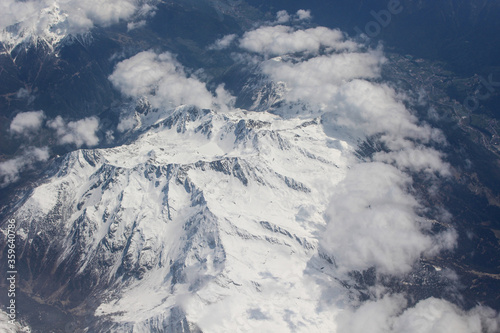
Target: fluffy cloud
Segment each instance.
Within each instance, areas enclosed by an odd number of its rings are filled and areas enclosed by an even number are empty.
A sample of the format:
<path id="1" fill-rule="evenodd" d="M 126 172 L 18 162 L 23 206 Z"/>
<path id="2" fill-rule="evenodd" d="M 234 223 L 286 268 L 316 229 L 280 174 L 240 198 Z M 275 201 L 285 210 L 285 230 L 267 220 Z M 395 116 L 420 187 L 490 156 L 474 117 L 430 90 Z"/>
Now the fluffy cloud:
<path id="1" fill-rule="evenodd" d="M 338 89 L 337 94 L 332 97 L 331 107 L 336 117 L 336 124 L 361 133 L 367 136 L 381 135 L 381 139 L 390 150 L 412 149 L 416 146 L 408 139 L 427 144 L 431 142 L 444 144 L 445 140 L 441 131 L 424 124 L 419 124 L 418 120 L 404 105 L 403 98 L 392 88 L 386 84 L 370 82 L 366 80 L 355 79 L 344 84 Z"/>
<path id="2" fill-rule="evenodd" d="M 127 25 L 127 31 L 129 31 L 145 26 L 147 22 L 145 21 L 147 20 L 141 20 L 137 22 L 129 22 Z"/>
<path id="3" fill-rule="evenodd" d="M 380 73 L 380 66 L 385 60 L 380 51 L 373 51 L 366 53 L 344 53 L 319 56 L 300 62 L 268 60 L 262 64 L 262 72 L 267 75 L 275 82 L 285 82 L 287 90 L 285 100 L 292 102 L 304 102 L 312 107 L 326 110 L 337 106 L 345 92 L 340 90 L 349 81 L 360 78 L 370 79 L 379 77 Z"/>
<path id="4" fill-rule="evenodd" d="M 382 133 L 387 144 L 392 144 L 391 149 L 399 149 L 408 143 L 404 139 L 420 140 L 426 143 L 432 141 L 443 142 L 442 133 L 425 125 L 420 126 L 416 117 L 409 112 L 395 90 L 386 84 L 371 82 L 367 79 L 376 79 L 380 77 L 381 66 L 386 61 L 380 49 L 363 53 L 346 53 L 318 56 L 298 63 L 285 61 L 267 61 L 262 64 L 262 72 L 270 77 L 273 81 L 286 83 L 286 92 L 284 99 L 290 102 L 302 102 L 314 109 L 333 112 L 334 123 L 339 126 L 345 127 L 364 136 L 371 136 Z"/>
<path id="5" fill-rule="evenodd" d="M 20 173 L 27 169 L 31 169 L 36 162 L 47 161 L 49 158 L 49 151 L 47 147 L 40 148 L 32 147 L 25 150 L 17 157 L 0 163 L 0 177 L 2 180 L 1 187 L 4 187 L 18 180 Z"/>
<path id="6" fill-rule="evenodd" d="M 413 149 L 409 149 L 390 152 L 379 152 L 374 155 L 374 160 L 385 162 L 397 165 L 398 168 L 403 169 L 408 169 L 414 172 L 419 172 L 438 173 L 442 176 L 451 176 L 451 166 L 447 163 L 443 161 L 443 154 L 435 149 L 420 146 Z"/>
<path id="7" fill-rule="evenodd" d="M 134 128 L 138 123 L 137 119 L 136 119 L 135 115 L 127 115 L 124 117 L 120 118 L 120 120 L 117 126 L 117 130 L 120 132 L 125 132 Z"/>
<path id="8" fill-rule="evenodd" d="M 128 0 L 109 0 L 105 1 L 89 0 L 83 1 L 68 1 L 62 9 L 64 11 L 68 13 L 68 24 L 71 29 L 77 29 L 77 31 L 81 29 L 87 30 L 93 27 L 94 24 L 102 26 L 107 26 L 118 22 L 122 19 L 126 19 L 132 16 L 138 8 L 136 1 Z"/>
<path id="9" fill-rule="evenodd" d="M 99 143 L 99 139 L 96 134 L 99 127 L 99 122 L 97 118 L 91 117 L 67 123 L 63 120 L 61 116 L 59 116 L 54 119 L 47 122 L 48 126 L 56 131 L 58 138 L 58 144 L 73 144 L 80 148 L 83 145 L 89 146 L 94 146 Z"/>
<path id="10" fill-rule="evenodd" d="M 246 32 L 240 40 L 240 47 L 248 51 L 274 56 L 282 54 L 303 52 L 316 53 L 323 47 L 333 50 L 341 50 L 346 49 L 353 50 L 357 48 L 357 44 L 344 38 L 344 34 L 338 30 L 333 30 L 323 27 L 312 28 L 303 30 L 297 30 L 292 27 L 282 25 L 262 27 L 252 31 Z"/>
<path id="11" fill-rule="evenodd" d="M 305 10 L 301 9 L 297 11 L 295 15 L 291 15 L 285 10 L 281 10 L 277 12 L 276 17 L 276 23 L 280 24 L 289 22 L 289 21 L 293 20 L 298 21 L 307 20 L 311 19 L 311 12 L 308 10 Z"/>
<path id="12" fill-rule="evenodd" d="M 30 19 L 38 16 L 38 14 L 46 5 L 44 1 L 25 1 L 8 0 L 0 2 L 0 29 L 3 30 L 8 27 L 17 23 L 24 22 Z"/>
<path id="13" fill-rule="evenodd" d="M 305 10 L 301 9 L 299 10 L 298 10 L 296 14 L 299 20 L 308 20 L 312 18 L 312 16 L 310 10 Z"/>
<path id="14" fill-rule="evenodd" d="M 338 318 L 338 333 L 362 333 L 366 332 L 381 333 L 394 333 L 398 332 L 413 333 L 491 333 L 498 332 L 500 328 L 500 316 L 491 308 L 479 306 L 468 311 L 464 311 L 444 300 L 433 298 L 420 301 L 415 307 L 405 309 L 407 303 L 402 295 L 387 296 L 375 301 L 368 301 L 354 311 L 344 311 Z"/>
<path id="15" fill-rule="evenodd" d="M 276 17 L 276 22 L 279 23 L 284 23 L 288 22 L 291 18 L 287 11 L 285 10 L 281 10 L 277 12 Z"/>
<path id="16" fill-rule="evenodd" d="M 16 98 L 20 99 L 24 99 L 27 100 L 28 104 L 31 104 L 34 100 L 35 98 L 36 97 L 31 94 L 31 91 L 25 88 L 21 88 L 17 91 L 16 96 Z"/>
<path id="17" fill-rule="evenodd" d="M 450 228 L 437 234 L 431 232 L 431 225 L 418 213 L 424 211 L 412 191 L 412 172 L 425 172 L 431 175 L 428 179 L 435 180 L 434 175 L 451 176 L 451 166 L 445 160 L 446 156 L 438 150 L 440 145 L 446 145 L 446 140 L 442 132 L 419 120 L 409 108 L 406 95 L 390 84 L 384 82 L 381 76 L 382 68 L 388 62 L 381 48 L 371 49 L 347 39 L 340 31 L 320 27 L 307 29 L 278 25 L 261 27 L 246 33 L 238 40 L 242 53 L 238 59 L 247 60 L 252 68 L 258 63 L 260 71 L 275 87 L 280 87 L 274 92 L 278 102 L 268 103 L 270 111 L 288 117 L 307 117 L 320 115 L 325 133 L 336 138 L 341 137 L 355 146 L 368 138 L 384 149 L 356 161 L 347 172 L 345 179 L 331 190 L 331 199 L 325 213 L 326 227 L 319 240 L 320 250 L 334 260 L 337 273 L 341 275 L 356 270 L 365 270 L 375 266 L 377 273 L 396 276 L 410 272 L 419 258 L 436 256 L 444 250 L 451 250 L 457 245 L 457 232 Z M 420 301 L 414 308 L 408 308 L 404 295 L 395 295 L 364 302 L 355 310 L 344 310 L 335 320 L 340 333 L 375 332 L 385 333 L 398 332 L 423 333 L 436 332 L 498 332 L 500 325 L 498 313 L 482 306 L 465 312 L 447 301 L 431 298 Z M 277 23 L 292 22 L 293 18 L 286 12 L 278 12 Z M 295 15 L 306 19 L 310 17 L 310 13 L 301 12 Z"/>
<path id="18" fill-rule="evenodd" d="M 331 199 L 325 213 L 326 227 L 319 240 L 320 250 L 334 260 L 337 273 L 341 276 L 354 270 L 360 271 L 375 267 L 377 273 L 396 276 L 410 272 L 419 258 L 437 256 L 442 250 L 451 250 L 456 246 L 457 234 L 452 228 L 437 234 L 430 233 L 431 225 L 417 213 L 423 208 L 412 193 L 412 172 L 425 172 L 432 175 L 450 176 L 450 165 L 444 160 L 445 156 L 435 147 L 447 144 L 442 132 L 420 121 L 407 107 L 407 97 L 382 79 L 381 72 L 387 61 L 381 48 L 371 49 L 347 39 L 340 31 L 325 28 L 301 29 L 279 25 L 262 27 L 246 33 L 238 42 L 253 66 L 260 61 L 259 70 L 272 82 L 281 88 L 276 94 L 280 100 L 271 107 L 271 111 L 281 115 L 306 117 L 320 113 L 325 134 L 343 138 L 355 145 L 367 139 L 375 140 L 384 149 L 354 163 L 347 172 L 345 179 L 331 190 Z M 410 332 L 414 333 L 441 332 L 493 332 L 498 330 L 498 317 L 487 308 L 479 308 L 466 312 L 443 300 L 431 299 L 421 301 L 416 307 L 407 309 L 406 299 L 401 295 L 383 297 L 376 301 L 365 302 L 355 311 L 345 310 L 336 320 L 340 332 Z M 278 14 L 278 21 L 292 21 L 285 12 Z M 309 17 L 310 13 L 301 13 L 303 18 Z"/>
<path id="19" fill-rule="evenodd" d="M 229 34 L 231 35 L 227 35 L 217 40 L 214 44 L 209 47 L 209 49 L 216 50 L 221 50 L 226 48 L 230 46 L 237 37 L 237 35 L 235 34 Z"/>
<path id="20" fill-rule="evenodd" d="M 68 122 L 64 121 L 60 115 L 54 119 L 48 120 L 45 125 L 54 130 L 58 139 L 58 144 L 73 144 L 78 147 L 85 145 L 90 146 L 94 146 L 99 143 L 99 139 L 96 134 L 99 127 L 99 120 L 95 117 L 90 117 L 76 121 Z M 19 175 L 26 170 L 32 169 L 37 162 L 43 162 L 48 160 L 50 156 L 48 147 L 39 148 L 37 147 L 29 147 L 23 149 L 17 157 L 0 163 L 0 176 L 1 182 L 0 187 L 4 187 L 19 180 Z M 10 124 L 10 132 L 18 134 L 27 134 L 32 133 L 37 130 L 42 126 L 45 116 L 42 111 L 19 113 Z"/>
<path id="21" fill-rule="evenodd" d="M 144 16 L 152 12 L 156 1 L 138 0 L 64 0 L 60 1 L 40 0 L 19 1 L 15 0 L 5 0 L 0 3 L 0 38 L 5 41 L 14 38 L 21 38 L 24 30 L 28 30 L 36 35 L 49 34 L 62 35 L 84 33 L 96 25 L 106 26 L 135 17 Z"/>
<path id="22" fill-rule="evenodd" d="M 32 133 L 38 130 L 42 126 L 45 115 L 43 111 L 31 111 L 29 112 L 25 112 L 17 114 L 12 121 L 10 125 L 10 129 L 11 133 L 18 134 L 27 134 Z"/>
<path id="23" fill-rule="evenodd" d="M 444 155 L 433 149 L 425 146 L 433 143 L 445 144 L 446 140 L 440 131 L 420 122 L 405 106 L 406 96 L 398 92 L 392 87 L 381 81 L 381 70 L 387 61 L 381 48 L 371 50 L 348 39 L 339 31 L 322 27 L 306 29 L 278 25 L 262 27 L 244 34 L 240 41 L 240 47 L 244 50 L 262 55 L 260 69 L 271 81 L 283 85 L 284 89 L 280 92 L 281 102 L 274 112 L 284 115 L 303 115 L 318 113 L 323 114 L 325 130 L 338 135 L 340 130 L 346 132 L 349 137 L 359 141 L 376 136 L 390 152 L 375 154 L 374 160 L 389 163 L 407 171 L 422 171 L 450 176 L 449 165 L 443 161 Z M 282 55 L 281 57 L 265 60 L 270 55 Z M 302 52 L 306 55 L 295 55 Z"/>
<path id="24" fill-rule="evenodd" d="M 322 247 L 330 256 L 334 257 L 337 268 L 341 272 L 348 272 L 354 270 L 364 270 L 375 266 L 378 272 L 388 274 L 400 274 L 410 271 L 414 262 L 425 252 L 443 249 L 441 244 L 436 250 L 437 239 L 423 234 L 421 228 L 417 222 L 419 218 L 415 212 L 419 205 L 413 196 L 407 193 L 406 189 L 411 185 L 411 179 L 396 168 L 390 165 L 375 162 L 355 165 L 348 172 L 345 179 L 336 187 L 326 214 L 328 225 L 320 243 Z"/>
<path id="25" fill-rule="evenodd" d="M 112 74 L 109 78 L 116 88 L 120 90 L 126 96 L 134 98 L 147 97 L 153 107 L 167 109 L 186 104 L 193 105 L 203 108 L 210 108 L 216 105 L 224 105 L 229 101 L 224 100 L 228 95 L 220 86 L 217 90 L 215 97 L 207 90 L 206 85 L 193 75 L 188 76 L 181 64 L 169 52 L 159 54 L 149 51 L 145 51 L 119 63 Z"/>

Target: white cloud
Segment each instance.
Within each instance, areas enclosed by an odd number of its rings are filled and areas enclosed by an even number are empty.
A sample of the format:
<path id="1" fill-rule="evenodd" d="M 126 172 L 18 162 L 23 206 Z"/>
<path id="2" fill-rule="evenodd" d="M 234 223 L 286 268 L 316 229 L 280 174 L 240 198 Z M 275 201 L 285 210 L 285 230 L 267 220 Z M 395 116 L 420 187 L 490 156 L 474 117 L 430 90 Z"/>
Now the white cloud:
<path id="1" fill-rule="evenodd" d="M 301 9 L 297 11 L 296 15 L 299 20 L 308 20 L 312 18 L 310 10 L 305 10 Z"/>
<path id="2" fill-rule="evenodd" d="M 291 17 L 290 16 L 286 10 L 280 10 L 282 11 L 278 11 L 276 15 L 276 22 L 279 23 L 285 23 L 289 21 L 290 21 Z"/>
<path id="3" fill-rule="evenodd" d="M 45 7 L 45 3 L 41 1 L 26 1 L 7 0 L 0 2 L 0 29 L 2 30 L 11 25 L 28 20 L 29 18 L 36 17 L 38 13 L 41 9 Z"/>
<path id="4" fill-rule="evenodd" d="M 443 161 L 444 154 L 432 148 L 423 145 L 431 143 L 446 144 L 444 136 L 441 131 L 424 124 L 419 124 L 417 119 L 405 106 L 395 90 L 387 85 L 370 82 L 356 79 L 341 86 L 333 99 L 332 106 L 336 125 L 345 127 L 367 137 L 380 135 L 380 139 L 390 151 L 376 153 L 373 160 L 396 164 L 400 169 L 416 172 L 424 171 L 430 173 L 437 173 L 443 176 L 450 176 L 450 165 Z"/>
<path id="5" fill-rule="evenodd" d="M 278 25 L 262 27 L 244 34 L 239 42 L 242 49 L 254 53 L 253 59 L 261 59 L 260 69 L 271 81 L 283 87 L 277 94 L 282 100 L 273 112 L 286 116 L 307 116 L 321 114 L 325 131 L 333 136 L 342 135 L 352 138 L 351 143 L 356 144 L 368 138 L 374 138 L 384 145 L 385 151 L 374 154 L 372 162 L 355 165 L 349 170 L 345 179 L 334 189 L 330 205 L 326 213 L 327 228 L 320 242 L 322 248 L 336 260 L 338 271 L 342 273 L 376 267 L 378 272 L 388 274 L 400 274 L 410 271 L 414 263 L 423 255 L 435 255 L 445 249 L 452 249 L 456 243 L 456 233 L 452 230 L 431 236 L 420 223 L 423 219 L 415 212 L 422 207 L 408 190 L 412 183 L 411 177 L 404 172 L 422 172 L 450 176 L 450 165 L 444 161 L 444 155 L 428 145 L 433 144 L 446 144 L 442 132 L 420 122 L 405 105 L 408 98 L 383 81 L 381 77 L 382 66 L 388 62 L 381 48 L 369 49 L 345 38 L 342 32 L 322 27 L 307 29 Z M 281 55 L 268 61 L 265 57 Z M 296 16 L 308 17 L 305 11 Z"/>
<path id="6" fill-rule="evenodd" d="M 18 180 L 20 173 L 28 169 L 31 169 L 36 162 L 47 161 L 49 158 L 49 152 L 48 147 L 39 148 L 37 147 L 31 147 L 26 149 L 17 157 L 0 163 L 0 176 L 2 179 L 2 183 L 0 187 L 4 187 Z"/>
<path id="7" fill-rule="evenodd" d="M 416 146 L 410 140 L 416 140 L 424 144 L 431 142 L 444 143 L 443 134 L 427 125 L 418 125 L 418 120 L 404 105 L 405 96 L 401 96 L 396 90 L 383 83 L 372 81 L 380 78 L 382 67 L 387 61 L 383 54 L 382 49 L 368 50 L 363 46 L 345 38 L 342 32 L 322 27 L 307 29 L 298 29 L 282 25 L 262 27 L 244 34 L 239 42 L 242 49 L 267 56 L 273 56 L 301 52 L 306 52 L 308 57 L 284 56 L 265 61 L 261 65 L 261 71 L 268 76 L 271 81 L 282 83 L 286 86 L 282 97 L 285 102 L 305 104 L 307 110 L 319 110 L 323 112 L 332 112 L 334 125 L 345 128 L 362 139 L 375 135 L 382 135 L 382 141 L 392 150 L 410 149 Z M 289 106 L 285 103 L 279 112 L 289 112 Z M 416 153 L 423 155 L 421 150 Z"/>
<path id="8" fill-rule="evenodd" d="M 122 118 L 120 118 L 120 120 L 117 126 L 117 130 L 120 132 L 125 132 L 135 127 L 138 123 L 135 117 L 135 115 L 129 115 Z"/>
<path id="9" fill-rule="evenodd" d="M 45 115 L 43 111 L 31 111 L 29 112 L 25 112 L 17 114 L 12 121 L 10 125 L 10 129 L 11 133 L 20 134 L 28 134 L 38 131 L 42 125 Z"/>
<path id="10" fill-rule="evenodd" d="M 368 301 L 354 311 L 346 310 L 337 317 L 339 333 L 363 333 L 367 332 L 380 333 L 397 333 L 401 332 L 410 333 L 494 333 L 500 330 L 500 317 L 495 311 L 488 307 L 478 306 L 468 311 L 463 311 L 453 304 L 441 299 L 431 298 L 420 301 L 414 307 L 405 309 L 407 304 L 402 294 L 384 297 L 375 301 Z"/>
<path id="11" fill-rule="evenodd" d="M 282 10 L 278 11 L 276 15 L 276 19 L 275 23 L 280 24 L 286 23 L 292 21 L 297 21 L 310 20 L 312 17 L 310 10 L 307 10 L 301 9 L 297 11 L 295 15 L 290 15 L 286 10 Z"/>
<path id="12" fill-rule="evenodd" d="M 122 19 L 126 19 L 132 16 L 138 9 L 136 1 L 130 0 L 109 0 L 105 1 L 99 0 L 80 0 L 78 1 L 68 1 L 63 8 L 63 10 L 68 12 L 68 22 L 70 27 L 78 29 L 79 28 L 87 29 L 91 28 L 94 24 L 102 26 L 108 26 L 112 24 L 117 23 Z"/>
<path id="13" fill-rule="evenodd" d="M 340 125 L 353 129 L 360 130 L 368 136 L 383 133 L 387 137 L 386 142 L 390 139 L 396 140 L 401 138 L 412 137 L 420 137 L 421 130 L 416 124 L 417 118 L 410 114 L 401 101 L 397 100 L 397 94 L 395 90 L 384 84 L 378 84 L 363 80 L 356 79 L 341 86 L 337 95 L 334 96 L 335 112 L 338 116 L 337 120 Z M 430 134 L 424 133 L 424 137 Z"/>
<path id="14" fill-rule="evenodd" d="M 312 53 L 317 53 L 322 46 L 334 50 L 341 50 L 346 49 L 353 50 L 357 48 L 357 44 L 344 38 L 344 34 L 339 30 L 333 30 L 323 27 L 312 28 L 303 30 L 297 30 L 288 26 L 279 25 L 273 26 L 262 27 L 252 31 L 246 32 L 240 40 L 240 47 L 248 51 L 269 55 L 281 55 L 289 53 L 307 52 Z"/>
<path id="15" fill-rule="evenodd" d="M 20 88 L 17 92 L 16 94 L 16 98 L 22 99 L 30 97 L 30 91 L 28 89 L 24 88 Z"/>
<path id="16" fill-rule="evenodd" d="M 287 92 L 285 99 L 293 102 L 302 101 L 316 108 L 327 110 L 337 105 L 338 96 L 340 88 L 348 81 L 359 78 L 377 78 L 380 74 L 380 64 L 386 60 L 378 50 L 366 53 L 345 53 L 325 55 L 318 56 L 301 62 L 296 63 L 289 61 L 275 61 L 271 60 L 267 61 L 262 64 L 262 72 L 267 75 L 275 82 L 283 82 L 286 84 Z"/>
<path id="17" fill-rule="evenodd" d="M 420 206 L 415 198 L 405 191 L 411 184 L 411 179 L 396 168 L 390 165 L 375 162 L 354 165 L 348 172 L 345 179 L 335 188 L 330 205 L 326 212 L 327 228 L 320 243 L 324 251 L 334 258 L 339 272 L 343 273 L 355 270 L 364 270 L 375 266 L 378 272 L 386 274 L 400 274 L 410 271 L 414 263 L 424 252 L 440 250 L 449 244 L 440 245 L 436 248 L 436 239 L 423 234 L 417 222 L 419 218 L 415 211 Z"/>
<path id="18" fill-rule="evenodd" d="M 137 22 L 129 22 L 127 25 L 127 31 L 129 31 L 142 27 L 144 27 L 146 24 L 147 23 L 146 20 L 141 20 Z"/>
<path id="19" fill-rule="evenodd" d="M 434 129 L 427 125 L 418 125 L 418 119 L 403 105 L 403 100 L 394 89 L 385 84 L 356 79 L 341 86 L 333 100 L 333 107 L 338 118 L 338 123 L 343 126 L 361 131 L 368 136 L 382 134 L 382 140 L 392 151 L 415 146 L 406 139 L 418 140 L 424 143 L 435 142 L 444 144 L 445 140 L 440 130 Z"/>
<path id="20" fill-rule="evenodd" d="M 209 49 L 216 50 L 221 50 L 226 48 L 230 46 L 234 41 L 237 37 L 237 35 L 235 34 L 231 34 L 223 37 L 214 42 L 214 44 L 209 47 Z"/>
<path id="21" fill-rule="evenodd" d="M 396 164 L 401 169 L 408 169 L 414 172 L 425 172 L 432 173 L 436 172 L 443 176 L 450 176 L 451 172 L 450 170 L 451 166 L 447 163 L 443 161 L 443 154 L 437 150 L 420 146 L 413 149 L 409 149 L 392 152 L 379 152 L 375 154 L 374 159 L 375 161 L 379 161 Z"/>
<path id="22" fill-rule="evenodd" d="M 444 176 L 450 174 L 449 165 L 442 160 L 444 155 L 433 149 L 427 148 L 415 143 L 427 144 L 433 142 L 442 144 L 446 142 L 442 132 L 427 125 L 418 123 L 418 119 L 404 106 L 403 99 L 394 89 L 386 84 L 367 81 L 380 77 L 381 66 L 387 61 L 379 49 L 362 53 L 358 52 L 322 55 L 298 62 L 268 60 L 261 65 L 262 72 L 275 82 L 283 82 L 286 87 L 284 98 L 287 102 L 297 102 L 305 104 L 309 110 L 319 110 L 330 113 L 330 123 L 325 123 L 325 127 L 332 126 L 345 129 L 352 135 L 361 139 L 378 135 L 383 143 L 392 151 L 388 153 L 380 153 L 375 156 L 375 160 L 395 164 L 402 168 L 414 171 L 436 172 Z M 286 103 L 279 112 L 289 112 Z"/>
<path id="23" fill-rule="evenodd" d="M 229 93 L 225 88 L 224 84 L 220 84 L 216 89 L 215 91 L 215 95 L 214 106 L 220 110 L 226 112 L 230 111 L 230 109 L 234 108 L 235 102 L 236 102 L 236 98 Z"/>
<path id="24" fill-rule="evenodd" d="M 169 109 L 181 105 L 193 105 L 203 108 L 210 108 L 217 104 L 225 103 L 220 97 L 227 94 L 221 94 L 224 88 L 218 89 L 219 96 L 214 96 L 207 90 L 206 85 L 193 75 L 189 77 L 186 73 L 183 66 L 168 52 L 159 54 L 149 51 L 145 51 L 119 63 L 112 74 L 109 78 L 112 83 L 126 96 L 135 98 L 146 97 L 154 108 Z"/>
<path id="25" fill-rule="evenodd" d="M 23 31 L 27 30 L 37 35 L 43 35 L 62 36 L 87 32 L 96 25 L 101 26 L 108 26 L 123 20 L 127 20 L 138 16 L 143 17 L 150 14 L 155 10 L 153 4 L 157 1 L 138 0 L 63 0 L 59 1 L 43 0 L 29 0 L 25 1 L 5 0 L 0 3 L 0 31 L 4 31 L 0 35 L 0 39 L 4 41 L 17 38 L 23 38 Z"/>
<path id="26" fill-rule="evenodd" d="M 402 311 L 400 310 L 406 306 L 406 300 L 400 294 L 392 297 L 387 296 L 377 301 L 367 301 L 357 309 L 353 311 L 346 310 L 340 313 L 336 320 L 338 325 L 337 333 L 364 333 L 368 332 L 373 333 L 391 333 L 392 318 Z"/>
<path id="27" fill-rule="evenodd" d="M 99 122 L 97 118 L 91 117 L 67 123 L 63 120 L 61 116 L 57 116 L 56 118 L 47 122 L 48 126 L 56 131 L 58 138 L 58 144 L 73 144 L 79 147 L 86 145 L 90 147 L 99 144 L 99 139 L 96 134 L 99 127 Z"/>

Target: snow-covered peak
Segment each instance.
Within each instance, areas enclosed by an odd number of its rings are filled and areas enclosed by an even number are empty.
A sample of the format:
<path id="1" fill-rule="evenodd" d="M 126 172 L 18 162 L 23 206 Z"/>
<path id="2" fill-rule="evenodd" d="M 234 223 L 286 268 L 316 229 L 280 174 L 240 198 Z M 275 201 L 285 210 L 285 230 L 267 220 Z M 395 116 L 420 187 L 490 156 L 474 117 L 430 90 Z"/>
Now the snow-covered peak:
<path id="1" fill-rule="evenodd" d="M 319 328 L 327 329 L 331 313 L 326 303 L 323 311 L 316 311 L 322 301 L 322 289 L 314 279 L 325 279 L 340 296 L 346 293 L 341 286 L 320 270 L 321 260 L 317 258 L 318 231 L 324 228 L 323 214 L 328 202 L 327 190 L 342 180 L 350 163 L 349 145 L 326 135 L 319 120 L 282 119 L 270 113 L 239 110 L 226 113 L 186 106 L 178 108 L 164 118 L 160 117 L 129 143 L 115 148 L 74 151 L 62 159 L 47 182 L 35 189 L 15 214 L 26 234 L 22 247 L 29 249 L 34 238 L 53 237 L 55 261 L 42 260 L 37 270 L 58 269 L 68 273 L 58 275 L 62 286 L 69 280 L 77 284 L 85 282 L 89 303 L 96 304 L 97 326 L 107 321 L 115 332 L 128 331 L 149 332 L 182 322 L 205 331 L 231 331 L 239 317 L 244 319 L 237 325 L 248 330 L 270 329 L 313 320 Z M 216 309 L 231 309 L 228 313 Z"/>
<path id="2" fill-rule="evenodd" d="M 7 0 L 0 3 L 0 41 L 3 45 L 5 52 L 9 52 L 17 46 L 24 43 L 36 46 L 42 44 L 46 45 L 52 50 L 66 38 L 86 34 L 95 26 L 108 26 L 122 20 L 133 21 L 150 15 L 154 10 L 156 1 L 146 0 L 142 1 L 128 0 L 107 0 L 103 1 L 87 0 L 78 1 L 74 0 L 31 0 L 25 1 Z"/>
<path id="3" fill-rule="evenodd" d="M 133 143 L 108 150 L 108 160 L 112 163 L 123 166 L 133 165 L 139 161 L 154 161 L 160 164 L 167 162 L 182 163 L 193 163 L 199 160 L 213 161 L 225 157 L 242 157 L 263 154 L 272 154 L 277 153 L 273 147 L 282 150 L 288 149 L 293 142 L 301 141 L 312 152 L 318 150 L 315 155 L 324 156 L 325 152 L 320 149 L 332 145 L 338 148 L 353 151 L 348 143 L 329 138 L 325 133 L 320 119 L 306 120 L 299 118 L 285 119 L 269 112 L 254 112 L 242 110 L 234 110 L 230 112 L 219 112 L 208 109 L 202 109 L 192 106 L 181 106 L 172 111 L 162 115 L 162 111 L 150 111 L 145 114 L 136 114 L 138 124 L 136 128 L 136 132 L 142 132 Z M 302 138 L 305 132 L 309 140 Z"/>
<path id="4" fill-rule="evenodd" d="M 44 43 L 52 49 L 56 45 L 67 36 L 67 27 L 64 26 L 64 22 L 67 20 L 68 14 L 62 11 L 57 2 L 54 2 L 46 7 L 36 8 L 40 6 L 35 6 L 28 12 L 22 21 L 18 21 L 13 24 L 3 28 L 0 32 L 0 40 L 8 53 L 16 46 L 23 43 L 36 45 L 40 43 Z"/>

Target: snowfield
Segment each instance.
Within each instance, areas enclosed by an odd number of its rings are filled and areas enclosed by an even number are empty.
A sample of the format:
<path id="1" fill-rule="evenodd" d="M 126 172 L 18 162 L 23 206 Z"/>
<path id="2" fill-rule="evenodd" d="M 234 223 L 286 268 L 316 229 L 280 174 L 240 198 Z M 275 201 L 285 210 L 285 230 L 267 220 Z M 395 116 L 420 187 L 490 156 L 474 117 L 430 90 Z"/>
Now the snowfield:
<path id="1" fill-rule="evenodd" d="M 56 174 L 38 188 L 16 213 L 18 220 L 31 222 L 23 226 L 30 238 L 52 226 L 64 241 L 56 264 L 78 266 L 76 275 L 89 276 L 92 284 L 106 286 L 100 299 L 108 299 L 97 307 L 95 315 L 115 322 L 113 330 L 118 332 L 127 327 L 139 332 L 148 332 L 186 319 L 205 332 L 230 331 L 237 325 L 239 331 L 274 331 L 287 326 L 310 331 L 312 322 L 319 332 L 332 329 L 332 302 L 340 302 L 347 294 L 343 287 L 319 267 L 318 239 L 325 226 L 323 214 L 329 201 L 329 190 L 344 178 L 351 161 L 351 146 L 346 142 L 326 136 L 319 120 L 307 122 L 300 118 L 284 120 L 270 113 L 238 110 L 222 113 L 183 106 L 155 122 L 132 142 L 116 148 L 76 151 L 64 157 Z M 325 300 L 325 292 L 335 298 Z"/>

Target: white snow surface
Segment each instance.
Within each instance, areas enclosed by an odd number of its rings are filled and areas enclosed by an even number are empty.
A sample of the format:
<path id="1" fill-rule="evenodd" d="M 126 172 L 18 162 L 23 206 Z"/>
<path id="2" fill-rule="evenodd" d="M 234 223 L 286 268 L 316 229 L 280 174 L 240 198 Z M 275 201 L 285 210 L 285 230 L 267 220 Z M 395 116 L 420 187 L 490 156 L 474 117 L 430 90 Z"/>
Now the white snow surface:
<path id="1" fill-rule="evenodd" d="M 129 144 L 110 149 L 78 150 L 66 156 L 56 175 L 37 188 L 16 214 L 29 238 L 48 224 L 56 225 L 64 232 L 63 251 L 58 263 L 78 258 L 79 274 L 99 270 L 100 279 L 112 284 L 94 315 L 114 321 L 113 331 L 149 332 L 170 322 L 173 309 L 180 309 L 189 323 L 195 324 L 204 332 L 228 332 L 325 331 L 333 331 L 333 318 L 348 293 L 330 274 L 319 267 L 317 244 L 325 225 L 323 214 L 327 206 L 331 189 L 345 177 L 346 171 L 353 162 L 350 145 L 326 135 L 319 120 L 284 119 L 266 112 L 249 112 L 240 110 L 224 113 L 182 106 L 170 113 L 153 115 L 149 124 L 144 118 L 142 125 L 149 128 Z M 133 278 L 122 280 L 123 272 L 128 272 Z"/>
<path id="2" fill-rule="evenodd" d="M 5 333 L 30 333 L 32 332 L 29 326 L 26 326 L 22 325 L 16 321 L 15 320 L 13 324 L 8 316 L 8 313 L 3 310 L 0 310 L 0 332 Z"/>

